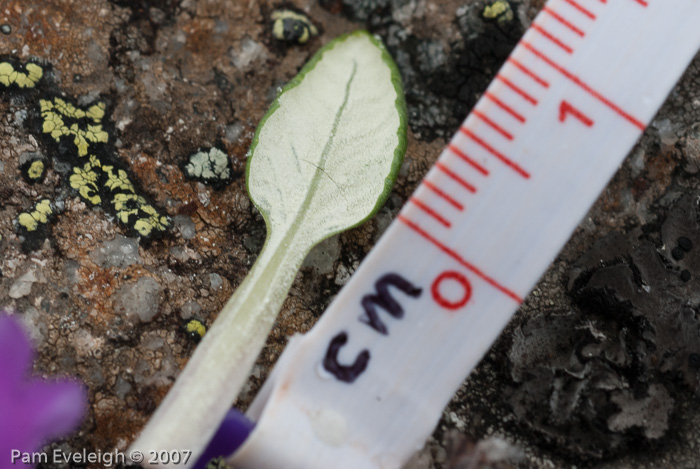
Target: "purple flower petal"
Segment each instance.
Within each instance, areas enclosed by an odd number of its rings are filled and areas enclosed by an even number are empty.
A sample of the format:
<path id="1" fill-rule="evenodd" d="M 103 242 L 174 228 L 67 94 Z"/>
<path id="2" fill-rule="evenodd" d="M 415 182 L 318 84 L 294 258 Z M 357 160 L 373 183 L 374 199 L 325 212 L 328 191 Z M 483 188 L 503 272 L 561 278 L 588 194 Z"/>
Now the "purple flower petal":
<path id="1" fill-rule="evenodd" d="M 212 439 L 204 452 L 195 465 L 193 469 L 204 469 L 208 463 L 210 461 L 221 456 L 228 456 L 237 450 L 245 441 L 254 428 L 254 423 L 249 420 L 240 412 L 234 408 L 229 411 Z"/>
<path id="2" fill-rule="evenodd" d="M 77 382 L 67 380 L 53 381 L 38 379 L 26 379 L 33 354 L 29 340 L 24 331 L 16 320 L 10 317 L 0 316 L 0 416 L 0 455 L 9 455 L 13 449 L 23 452 L 36 452 L 52 438 L 64 435 L 78 426 L 84 414 L 87 400 L 86 392 L 83 386 Z"/>
<path id="3" fill-rule="evenodd" d="M 32 433 L 40 438 L 35 444 L 44 443 L 47 438 L 53 438 L 71 431 L 79 425 L 85 412 L 85 404 L 87 400 L 87 395 L 82 385 L 76 382 L 67 380 L 55 381 L 32 380 L 27 387 L 25 396 L 23 400 L 30 412 L 25 418 L 33 423 Z"/>
<path id="4" fill-rule="evenodd" d="M 27 337 L 19 322 L 8 316 L 3 315 L 0 310 L 0 368 L 2 371 L 0 375 L 0 393 L 20 384 L 26 373 L 30 370 L 33 354 L 31 343 Z"/>

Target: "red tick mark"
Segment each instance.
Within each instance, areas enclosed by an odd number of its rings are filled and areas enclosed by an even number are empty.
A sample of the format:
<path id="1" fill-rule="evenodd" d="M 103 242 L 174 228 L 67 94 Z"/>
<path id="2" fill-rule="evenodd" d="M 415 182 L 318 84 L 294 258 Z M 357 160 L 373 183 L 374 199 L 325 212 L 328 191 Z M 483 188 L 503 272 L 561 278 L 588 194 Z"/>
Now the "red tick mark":
<path id="1" fill-rule="evenodd" d="M 463 152 L 457 147 L 453 144 L 449 144 L 447 148 L 451 152 L 470 165 L 486 177 L 489 173 L 487 169 L 477 162 L 471 158 L 465 153 Z"/>
<path id="2" fill-rule="evenodd" d="M 448 176 L 470 192 L 474 193 L 476 192 L 476 188 L 470 184 L 454 172 L 449 168 L 440 162 L 436 162 L 436 167 Z"/>
<path id="3" fill-rule="evenodd" d="M 547 30 L 543 28 L 537 24 L 533 23 L 531 26 L 533 30 L 537 31 L 547 39 L 565 51 L 570 54 L 573 53 L 573 49 Z"/>
<path id="4" fill-rule="evenodd" d="M 490 92 L 486 92 L 484 96 L 493 102 L 502 109 L 521 123 L 525 123 L 526 119 L 509 106 L 507 105 Z"/>
<path id="5" fill-rule="evenodd" d="M 557 13 L 549 7 L 545 6 L 542 11 L 548 14 L 553 18 L 562 24 L 581 37 L 585 37 L 585 33 L 577 27 L 572 23 Z"/>
<path id="6" fill-rule="evenodd" d="M 549 83 L 536 74 L 517 60 L 514 58 L 510 57 L 506 60 L 510 63 L 515 66 L 532 79 L 539 84 L 545 88 L 549 88 Z"/>
<path id="7" fill-rule="evenodd" d="M 536 106 L 538 104 L 537 100 L 528 94 L 526 92 L 506 78 L 499 74 L 495 78 L 502 82 L 511 89 L 531 104 Z"/>
<path id="8" fill-rule="evenodd" d="M 563 0 L 567 3 L 573 7 L 579 12 L 591 19 L 594 20 L 596 19 L 596 16 L 591 12 L 573 0 Z"/>
<path id="9" fill-rule="evenodd" d="M 575 118 L 582 122 L 582 123 L 588 127 L 591 127 L 595 122 L 568 102 L 564 100 L 560 103 L 559 114 L 559 122 L 565 122 L 567 115 L 571 114 Z"/>
<path id="10" fill-rule="evenodd" d="M 451 257 L 454 260 L 490 285 L 518 303 L 522 303 L 522 298 L 512 291 L 505 287 L 473 265 L 464 259 L 456 252 L 439 241 L 418 225 L 406 217 L 400 214 L 397 218 L 425 239 L 433 244 L 444 253 Z"/>
<path id="11" fill-rule="evenodd" d="M 499 125 L 492 120 L 487 116 L 478 110 L 474 109 L 472 113 L 484 122 L 495 130 L 505 138 L 510 141 L 513 141 L 513 136 Z"/>
<path id="12" fill-rule="evenodd" d="M 462 126 L 459 131 L 466 135 L 483 148 L 498 159 L 507 166 L 509 167 L 526 179 L 530 179 L 530 174 L 517 164 L 503 154 L 498 151 L 493 147 L 466 127 Z"/>
<path id="13" fill-rule="evenodd" d="M 464 211 L 464 206 L 459 202 L 443 191 L 432 183 L 426 179 L 422 183 L 433 192 L 442 198 L 446 201 L 451 205 L 460 211 Z"/>
<path id="14" fill-rule="evenodd" d="M 648 2 L 645 0 L 633 0 L 635 1 L 639 4 L 645 7 L 647 7 L 648 6 Z M 605 4 L 607 4 L 607 0 L 598 0 L 602 3 Z"/>
<path id="15" fill-rule="evenodd" d="M 420 200 L 415 197 L 410 197 L 410 202 L 414 204 L 426 213 L 435 219 L 440 223 L 449 229 L 451 227 L 451 223 L 444 217 L 440 215 L 437 211 L 430 207 Z"/>

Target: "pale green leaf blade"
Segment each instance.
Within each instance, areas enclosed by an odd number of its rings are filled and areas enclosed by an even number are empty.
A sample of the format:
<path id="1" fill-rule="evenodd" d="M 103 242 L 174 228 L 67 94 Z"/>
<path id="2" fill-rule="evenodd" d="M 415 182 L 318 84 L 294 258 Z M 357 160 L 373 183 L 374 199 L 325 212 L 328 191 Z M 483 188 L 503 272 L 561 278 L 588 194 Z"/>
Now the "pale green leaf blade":
<path id="1" fill-rule="evenodd" d="M 384 201 L 393 183 L 405 150 L 406 121 L 403 94 L 399 73 L 390 57 L 381 44 L 366 32 L 360 31 L 338 38 L 322 49 L 291 83 L 283 89 L 276 102 L 260 124 L 251 149 L 247 177 L 249 194 L 266 219 L 270 236 L 300 236 L 312 245 L 333 234 L 361 223 L 376 211 Z"/>

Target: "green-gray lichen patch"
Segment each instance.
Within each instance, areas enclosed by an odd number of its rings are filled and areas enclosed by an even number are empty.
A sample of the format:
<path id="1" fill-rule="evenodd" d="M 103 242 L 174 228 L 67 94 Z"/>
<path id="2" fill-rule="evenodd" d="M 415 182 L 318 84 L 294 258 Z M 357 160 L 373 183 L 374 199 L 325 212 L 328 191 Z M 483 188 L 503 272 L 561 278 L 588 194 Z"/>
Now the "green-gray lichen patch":
<path id="1" fill-rule="evenodd" d="M 201 150 L 189 156 L 182 166 L 183 173 L 190 179 L 199 181 L 207 185 L 213 186 L 216 188 L 221 188 L 231 182 L 233 178 L 233 172 L 230 160 L 227 154 L 215 146 L 207 150 Z"/>

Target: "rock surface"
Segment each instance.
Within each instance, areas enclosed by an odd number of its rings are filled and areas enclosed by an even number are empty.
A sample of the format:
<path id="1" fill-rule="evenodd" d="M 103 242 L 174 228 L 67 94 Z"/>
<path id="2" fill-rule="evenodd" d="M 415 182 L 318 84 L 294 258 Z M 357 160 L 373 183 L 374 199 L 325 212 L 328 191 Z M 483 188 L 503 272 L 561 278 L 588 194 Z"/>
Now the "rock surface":
<path id="1" fill-rule="evenodd" d="M 125 450 L 138 433 L 196 347 L 184 328 L 185 320 L 195 316 L 208 325 L 246 275 L 264 242 L 265 225 L 247 197 L 244 179 L 245 157 L 256 126 L 282 85 L 291 79 L 316 49 L 336 35 L 364 26 L 381 36 L 402 72 L 407 95 L 410 129 L 407 155 L 394 191 L 377 216 L 360 227 L 322 243 L 305 261 L 238 406 L 247 407 L 291 335 L 308 331 L 400 209 L 542 5 L 542 0 L 511 1 L 512 17 L 484 18 L 484 0 L 295 0 L 294 6 L 306 12 L 322 33 L 301 46 L 281 43 L 272 38 L 270 16 L 276 1 L 175 0 L 1 0 L 0 5 L 0 55 L 51 65 L 51 92 L 60 93 L 83 108 L 104 101 L 111 149 L 145 196 L 172 221 L 165 235 L 141 240 L 101 207 L 92 205 L 68 184 L 73 167 L 42 139 L 33 112 L 40 94 L 0 93 L 0 307 L 14 310 L 29 326 L 39 351 L 35 373 L 79 376 L 90 388 L 90 413 L 78 434 L 54 446 L 66 450 Z M 698 180 L 700 165 L 700 62 L 696 59 L 634 150 L 494 347 L 453 399 L 426 448 L 412 460 L 410 468 L 505 467 L 691 468 L 700 465 L 700 413 L 697 402 L 700 367 Z M 198 149 L 215 147 L 229 155 L 231 176 L 225 184 L 210 186 L 188 179 L 180 168 Z M 55 213 L 45 239 L 32 246 L 22 241 L 16 223 L 18 215 L 43 198 L 51 199 Z M 49 167 L 42 183 L 31 184 L 20 176 L 28 155 L 40 155 Z"/>

